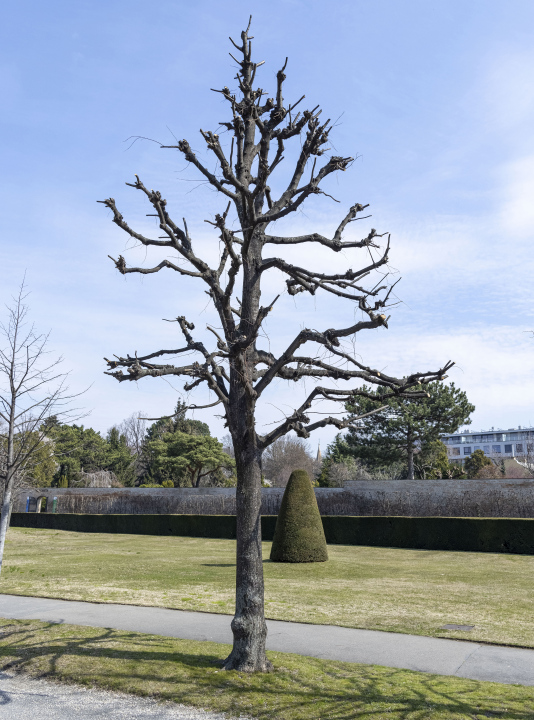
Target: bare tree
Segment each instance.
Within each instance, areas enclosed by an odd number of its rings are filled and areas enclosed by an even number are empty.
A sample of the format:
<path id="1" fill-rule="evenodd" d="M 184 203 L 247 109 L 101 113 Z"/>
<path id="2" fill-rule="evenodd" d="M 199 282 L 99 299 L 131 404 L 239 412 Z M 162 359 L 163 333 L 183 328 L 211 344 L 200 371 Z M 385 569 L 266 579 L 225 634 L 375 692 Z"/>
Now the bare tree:
<path id="1" fill-rule="evenodd" d="M 120 434 L 125 436 L 127 444 L 132 453 L 139 457 L 141 455 L 147 432 L 147 421 L 145 417 L 146 413 L 141 411 L 133 414 L 120 423 L 117 427 Z"/>
<path id="2" fill-rule="evenodd" d="M 318 467 L 311 454 L 308 443 L 301 438 L 286 435 L 273 442 L 265 451 L 263 457 L 263 469 L 265 477 L 271 482 L 273 486 L 282 487 L 286 486 L 292 471 L 296 469 L 302 469 L 307 471 L 311 478 L 317 473 Z"/>
<path id="3" fill-rule="evenodd" d="M 14 489 L 31 472 L 32 462 L 45 439 L 44 421 L 52 415 L 64 421 L 78 419 L 70 404 L 75 395 L 70 394 L 66 384 L 67 374 L 59 370 L 63 358 L 49 359 L 47 347 L 49 334 L 36 334 L 34 326 L 27 321 L 29 309 L 26 303 L 27 293 L 23 282 L 11 306 L 7 306 L 8 318 L 6 323 L 0 323 L 0 335 L 6 343 L 4 347 L 0 347 L 0 418 L 5 424 L 3 434 L 5 449 L 3 460 L 0 464 L 0 486 L 3 492 L 2 506 L 0 516 L 0 573 L 2 568 L 5 540 L 12 507 Z"/>
<path id="4" fill-rule="evenodd" d="M 359 458 L 346 458 L 339 462 L 334 462 L 329 465 L 328 470 L 328 479 L 330 487 L 344 487 L 347 481 L 356 480 L 369 480 L 374 479 L 369 471 Z"/>
<path id="5" fill-rule="evenodd" d="M 139 482 L 139 478 L 144 474 L 147 469 L 148 462 L 145 451 L 146 449 L 145 445 L 147 434 L 147 421 L 145 417 L 146 413 L 140 411 L 131 415 L 120 423 L 117 427 L 120 434 L 125 436 L 128 448 L 135 458 L 136 483 Z"/>
<path id="6" fill-rule="evenodd" d="M 525 431 L 520 434 L 523 441 L 522 446 L 522 454 L 516 458 L 516 462 L 528 470 L 528 472 L 534 476 L 534 432 L 530 431 Z"/>
<path id="7" fill-rule="evenodd" d="M 534 476 L 534 433 L 530 431 L 526 433 L 525 453 L 524 462 L 526 467 L 530 473 Z"/>
<path id="8" fill-rule="evenodd" d="M 215 157 L 216 169 L 212 172 L 185 139 L 167 147 L 176 149 L 228 203 L 210 224 L 218 231 L 222 250 L 214 267 L 198 254 L 185 219 L 181 225 L 172 218 L 167 202 L 159 191 L 147 188 L 136 174 L 134 183 L 126 183 L 147 199 L 162 235 L 153 239 L 130 227 L 112 197 L 101 202 L 111 211 L 114 223 L 143 246 L 168 250 L 170 256 L 152 267 L 129 267 L 121 255 L 114 263 L 121 274 L 137 273 L 152 274 L 168 268 L 182 277 L 202 281 L 217 313 L 222 330 L 209 327 L 216 344 L 211 348 L 193 336 L 194 325 L 183 316 L 175 318 L 186 342 L 182 347 L 107 359 L 108 373 L 121 382 L 138 381 L 146 377 L 185 377 L 184 391 L 189 392 L 203 383 L 216 395 L 213 403 L 192 408 L 221 406 L 234 446 L 238 480 L 237 491 L 236 607 L 232 627 L 235 644 L 223 667 L 245 671 L 269 670 L 270 664 L 265 654 L 264 592 L 260 526 L 262 453 L 274 442 L 292 431 L 306 440 L 314 430 L 330 425 L 342 430 L 348 422 L 330 414 L 312 423 L 309 410 L 320 401 L 344 402 L 363 393 L 356 386 L 341 390 L 335 383 L 319 384 L 328 380 L 374 383 L 386 388 L 384 399 L 392 396 L 423 397 L 417 385 L 443 379 L 452 362 L 435 372 L 414 373 L 400 380 L 360 363 L 341 342 L 364 330 L 387 327 L 388 318 L 382 311 L 390 302 L 392 286 L 382 278 L 365 286 L 362 281 L 377 269 L 385 274 L 390 248 L 389 234 L 379 235 L 373 228 L 365 238 L 342 240 L 344 234 L 367 206 L 356 202 L 343 217 L 330 238 L 317 233 L 295 236 L 269 234 L 270 225 L 300 209 L 310 196 L 328 195 L 320 183 L 335 173 L 348 169 L 354 158 L 332 155 L 321 163 L 320 158 L 327 153 L 332 124 L 329 120 L 321 121 L 319 108 L 297 112 L 304 96 L 292 104 L 284 103 L 283 92 L 287 60 L 277 74 L 274 98 L 254 84 L 261 62 L 252 61 L 250 22 L 239 43 L 231 41 L 237 53 L 237 95 L 226 86 L 216 91 L 227 103 L 230 118 L 220 124 L 231 140 L 226 151 L 217 132 L 200 130 L 207 149 Z M 279 294 L 264 306 L 260 303 L 262 279 L 269 270 L 283 274 L 288 295 L 327 293 L 348 301 L 351 321 L 342 328 L 322 330 L 301 329 L 282 354 L 274 355 L 259 335 L 264 321 L 278 300 Z M 299 407 L 265 435 L 256 429 L 256 406 L 272 381 L 278 378 L 295 381 L 307 377 L 314 385 Z M 294 265 L 279 256 L 263 255 L 268 247 L 284 248 L 306 243 L 348 253 L 361 248 L 364 255 L 361 267 L 336 273 Z M 288 142 L 293 140 L 297 158 L 279 195 L 270 187 L 275 172 L 280 170 Z M 200 361 L 172 364 L 170 357 L 195 351 Z M 354 305 L 361 313 L 361 319 L 353 321 Z M 379 240 L 384 236 L 386 246 L 380 250 Z M 240 229 L 231 229 L 234 216 Z M 317 346 L 305 353 L 303 346 Z"/>

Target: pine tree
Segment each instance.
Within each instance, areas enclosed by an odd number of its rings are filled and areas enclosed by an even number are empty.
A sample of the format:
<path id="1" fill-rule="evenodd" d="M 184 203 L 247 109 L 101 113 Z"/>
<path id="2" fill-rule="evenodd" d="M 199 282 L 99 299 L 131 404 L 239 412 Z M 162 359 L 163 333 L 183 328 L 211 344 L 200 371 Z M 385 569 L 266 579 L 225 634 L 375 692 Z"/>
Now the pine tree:
<path id="1" fill-rule="evenodd" d="M 355 418 L 355 424 L 349 431 L 345 439 L 347 453 L 359 458 L 365 463 L 371 466 L 382 466 L 401 461 L 406 462 L 408 479 L 414 479 L 414 455 L 439 438 L 441 434 L 454 432 L 462 425 L 471 424 L 470 415 L 476 409 L 468 400 L 465 392 L 455 387 L 454 383 L 447 385 L 437 382 L 431 382 L 424 387 L 426 397 L 415 399 L 399 397 L 386 398 L 384 388 L 380 387 L 375 390 L 364 385 L 365 394 L 348 402 L 349 418 Z M 382 405 L 383 409 L 379 412 L 375 411 Z M 373 410 L 374 414 L 364 417 Z"/>

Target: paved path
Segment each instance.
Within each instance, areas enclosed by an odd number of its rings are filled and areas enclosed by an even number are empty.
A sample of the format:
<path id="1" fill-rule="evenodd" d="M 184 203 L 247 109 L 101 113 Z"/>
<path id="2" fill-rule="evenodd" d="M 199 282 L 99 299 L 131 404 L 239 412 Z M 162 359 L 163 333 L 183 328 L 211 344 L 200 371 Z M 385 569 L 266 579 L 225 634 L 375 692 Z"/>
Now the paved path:
<path id="1" fill-rule="evenodd" d="M 327 659 L 379 665 L 474 679 L 534 686 L 534 650 L 480 644 L 473 642 L 444 639 L 385 632 L 268 620 L 267 649 Z M 5 595 L 0 595 L 0 618 L 34 619 L 139 632 L 179 638 L 231 643 L 230 615 L 191 612 L 151 607 L 91 603 Z"/>
<path id="2" fill-rule="evenodd" d="M 35 720 L 93 720 L 105 718 L 107 720 L 231 720 L 228 716 L 169 703 L 159 703 L 153 700 L 99 690 L 70 686 L 43 680 L 31 679 L 24 675 L 14 676 L 0 672 L 0 717 L 4 720 L 21 720 L 26 717 Z"/>

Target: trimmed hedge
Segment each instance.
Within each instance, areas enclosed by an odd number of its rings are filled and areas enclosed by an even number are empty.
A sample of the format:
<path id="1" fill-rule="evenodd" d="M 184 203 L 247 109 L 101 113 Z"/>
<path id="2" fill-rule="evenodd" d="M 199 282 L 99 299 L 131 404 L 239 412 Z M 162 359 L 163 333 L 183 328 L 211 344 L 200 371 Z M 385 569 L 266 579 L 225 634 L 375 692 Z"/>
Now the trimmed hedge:
<path id="1" fill-rule="evenodd" d="M 477 518 L 429 517 L 333 516 L 322 516 L 323 524 L 328 544 L 359 545 L 419 549 L 523 554 L 534 554 L 534 519 L 516 518 Z"/>
<path id="2" fill-rule="evenodd" d="M 328 560 L 327 545 L 315 494 L 308 473 L 303 470 L 294 470 L 291 474 L 284 493 L 277 521 L 271 550 L 270 559 L 274 562 L 304 563 L 311 562 L 324 562 Z"/>
<path id="3" fill-rule="evenodd" d="M 372 516 L 323 516 L 322 521 L 327 543 L 336 544 L 422 549 L 525 554 L 534 554 L 534 519 L 512 518 L 389 517 Z M 227 515 L 115 515 L 12 513 L 11 527 L 42 528 L 83 532 L 165 535 L 231 539 L 236 538 L 236 517 Z M 262 538 L 268 542 L 273 539 L 277 516 L 262 516 Z"/>
<path id="4" fill-rule="evenodd" d="M 138 514 L 73 514 L 11 513 L 11 527 L 18 527 L 52 529 L 79 532 L 153 535 L 164 536 L 183 536 L 228 539 L 236 539 L 236 517 L 229 515 L 188 515 Z M 273 539 L 276 516 L 262 517 L 262 530 L 264 539 Z"/>

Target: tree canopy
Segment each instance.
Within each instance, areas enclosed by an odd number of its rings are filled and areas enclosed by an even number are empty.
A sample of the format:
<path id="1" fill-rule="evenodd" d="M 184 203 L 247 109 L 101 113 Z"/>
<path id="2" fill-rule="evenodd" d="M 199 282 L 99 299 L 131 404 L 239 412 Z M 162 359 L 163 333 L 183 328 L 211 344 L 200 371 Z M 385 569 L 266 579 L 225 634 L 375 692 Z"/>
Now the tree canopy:
<path id="1" fill-rule="evenodd" d="M 228 454 L 224 452 L 222 444 L 214 437 L 202 435 L 194 435 L 183 432 L 177 431 L 164 434 L 161 439 L 149 442 L 148 446 L 152 456 L 154 470 L 163 481 L 170 480 L 175 486 L 199 487 L 202 479 L 214 474 L 219 480 L 219 484 L 233 484 L 231 480 L 235 466 L 235 462 Z M 225 476 L 223 470 L 229 471 Z"/>
<path id="2" fill-rule="evenodd" d="M 454 432 L 462 425 L 471 424 L 470 416 L 475 408 L 468 400 L 466 393 L 451 383 L 447 385 L 439 382 L 432 382 L 425 386 L 425 396 L 416 400 L 402 397 L 385 398 L 384 390 L 380 387 L 375 390 L 368 386 L 364 386 L 366 394 L 347 403 L 348 419 L 355 422 L 342 442 L 344 447 L 342 452 L 357 457 L 370 466 L 381 466 L 402 462 L 406 464 L 408 478 L 413 478 L 415 474 L 414 455 L 421 452 L 429 452 L 431 443 L 439 440 L 440 435 Z M 384 410 L 369 414 L 382 405 Z"/>
<path id="3" fill-rule="evenodd" d="M 104 470 L 113 472 L 120 484 L 127 485 L 132 485 L 135 479 L 135 474 L 133 468 L 133 457 L 126 443 L 125 437 L 119 433 L 118 428 L 111 428 L 106 438 L 92 428 L 86 428 L 82 425 L 55 424 L 47 427 L 47 436 L 53 444 L 54 459 L 58 465 L 54 477 L 56 484 L 62 478 L 62 485 L 66 480 L 67 486 L 73 486 L 81 483 L 81 472 L 90 473 Z"/>
<path id="4" fill-rule="evenodd" d="M 482 449 L 475 450 L 465 461 L 464 467 L 468 477 L 473 478 L 477 478 L 483 468 L 493 466 L 492 460 L 486 456 Z"/>

